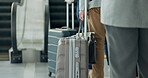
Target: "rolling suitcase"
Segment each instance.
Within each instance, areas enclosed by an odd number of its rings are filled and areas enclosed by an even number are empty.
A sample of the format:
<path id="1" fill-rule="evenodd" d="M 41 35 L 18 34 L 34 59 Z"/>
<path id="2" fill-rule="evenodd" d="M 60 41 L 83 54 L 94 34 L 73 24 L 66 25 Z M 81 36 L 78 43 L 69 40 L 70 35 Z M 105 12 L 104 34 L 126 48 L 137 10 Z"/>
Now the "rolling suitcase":
<path id="1" fill-rule="evenodd" d="M 73 20 L 72 25 L 72 29 L 69 28 L 69 9 L 68 11 L 69 6 L 67 4 L 67 28 L 61 28 L 49 29 L 48 38 L 48 63 L 49 75 L 50 77 L 52 73 L 55 73 L 56 66 L 56 62 L 57 48 L 58 43 L 59 39 L 63 37 L 67 37 L 73 35 L 74 35 L 78 32 L 74 29 L 74 14 L 72 14 L 72 22 Z M 72 11 L 74 12 L 73 9 Z"/>
<path id="2" fill-rule="evenodd" d="M 71 36 L 73 37 L 64 38 L 60 39 L 59 42 L 58 48 L 57 59 L 56 74 L 56 78 L 87 78 L 88 76 L 88 49 L 87 40 L 83 38 L 78 38 L 75 36 Z"/>
<path id="3" fill-rule="evenodd" d="M 88 60 L 89 58 L 88 53 L 88 49 L 87 32 L 87 27 L 86 14 L 85 17 L 85 28 L 84 26 L 85 30 L 84 33 L 81 33 L 85 35 L 81 36 L 80 35 L 79 31 L 78 34 L 70 37 L 62 38 L 59 40 L 58 46 L 57 57 L 56 62 L 57 60 L 56 69 L 56 78 L 88 78 Z M 87 6 L 86 3 L 85 6 Z"/>

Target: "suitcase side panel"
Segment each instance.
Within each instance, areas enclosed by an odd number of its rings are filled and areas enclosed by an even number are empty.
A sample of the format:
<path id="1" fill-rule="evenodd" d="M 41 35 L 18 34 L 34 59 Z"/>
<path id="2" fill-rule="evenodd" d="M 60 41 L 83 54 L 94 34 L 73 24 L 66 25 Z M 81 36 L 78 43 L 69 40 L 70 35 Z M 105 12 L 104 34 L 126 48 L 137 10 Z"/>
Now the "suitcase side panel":
<path id="1" fill-rule="evenodd" d="M 87 40 L 81 40 L 81 45 L 80 43 L 81 47 L 80 46 L 81 50 L 80 48 L 81 52 L 80 50 L 81 54 L 81 62 L 80 60 L 81 64 L 81 66 L 80 64 L 81 68 L 80 66 L 81 72 L 80 71 L 81 75 L 80 77 L 83 78 L 87 78 L 88 76 L 88 47 Z"/>
<path id="2" fill-rule="evenodd" d="M 64 68 L 65 62 L 64 58 L 65 60 L 65 53 L 66 55 L 65 50 L 66 50 L 65 47 L 65 40 L 64 39 L 60 39 L 58 45 L 59 43 L 57 51 L 57 55 L 56 62 L 57 62 L 56 67 L 56 78 L 65 78 L 64 75 L 65 69 Z"/>
<path id="3" fill-rule="evenodd" d="M 55 61 L 56 59 L 56 54 L 51 52 L 48 52 L 49 61 L 50 60 L 51 60 Z"/>
<path id="4" fill-rule="evenodd" d="M 48 51 L 51 52 L 56 53 L 57 51 L 57 45 L 50 45 L 49 43 L 48 47 Z"/>
<path id="5" fill-rule="evenodd" d="M 58 45 L 59 38 L 50 36 L 48 38 L 48 44 L 51 44 Z"/>
<path id="6" fill-rule="evenodd" d="M 55 72 L 55 66 L 56 68 L 55 64 L 55 61 L 51 60 L 48 61 L 49 68 L 54 70 Z"/>

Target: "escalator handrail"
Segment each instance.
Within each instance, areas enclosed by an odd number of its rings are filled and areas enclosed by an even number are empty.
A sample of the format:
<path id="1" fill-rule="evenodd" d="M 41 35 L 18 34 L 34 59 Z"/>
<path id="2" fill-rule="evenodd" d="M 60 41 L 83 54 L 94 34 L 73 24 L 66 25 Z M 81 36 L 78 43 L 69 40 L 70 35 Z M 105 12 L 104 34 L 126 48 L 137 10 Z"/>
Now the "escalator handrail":
<path id="1" fill-rule="evenodd" d="M 18 52 L 17 44 L 17 40 L 16 33 L 17 32 L 16 29 L 16 22 L 17 10 L 17 6 L 22 6 L 24 2 L 24 0 L 20 0 L 17 2 L 13 2 L 11 8 L 11 40 L 13 52 Z"/>
<path id="2" fill-rule="evenodd" d="M 48 36 L 49 22 L 49 6 L 47 1 L 46 3 L 48 4 L 45 4 L 45 12 L 44 17 L 45 21 L 44 26 L 44 51 L 46 55 L 48 52 Z"/>
<path id="3" fill-rule="evenodd" d="M 12 44 L 13 52 L 17 52 L 17 45 L 16 32 L 16 17 L 17 7 L 18 3 L 14 2 L 13 1 L 11 8 L 11 40 Z"/>

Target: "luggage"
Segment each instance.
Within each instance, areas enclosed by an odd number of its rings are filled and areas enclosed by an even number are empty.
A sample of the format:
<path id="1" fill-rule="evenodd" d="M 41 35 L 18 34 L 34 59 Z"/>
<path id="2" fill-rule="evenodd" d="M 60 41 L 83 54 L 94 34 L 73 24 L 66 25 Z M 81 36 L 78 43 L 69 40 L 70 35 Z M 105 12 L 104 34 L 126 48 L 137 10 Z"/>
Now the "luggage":
<path id="1" fill-rule="evenodd" d="M 57 48 L 58 43 L 59 39 L 63 37 L 67 37 L 73 35 L 75 35 L 77 31 L 75 30 L 74 29 L 74 17 L 72 16 L 73 19 L 71 20 L 73 21 L 72 24 L 72 29 L 69 28 L 69 19 L 68 21 L 69 16 L 68 15 L 69 15 L 68 10 L 67 8 L 67 26 L 66 28 L 61 28 L 49 29 L 48 38 L 48 62 L 49 76 L 51 76 L 51 73 L 55 73 L 56 66 L 56 62 Z"/>
<path id="2" fill-rule="evenodd" d="M 76 32 L 76 30 L 58 30 L 60 31 L 56 30 L 50 30 L 48 36 L 48 64 L 49 72 L 55 73 L 56 59 L 57 48 L 58 42 L 60 38 L 70 36 L 75 34 Z"/>
<path id="3" fill-rule="evenodd" d="M 56 68 L 56 78 L 88 78 L 88 57 L 89 57 L 88 53 L 88 49 L 87 32 L 87 28 L 86 30 L 87 26 L 86 19 L 85 20 L 85 27 L 84 25 L 85 31 L 80 35 L 79 31 L 78 34 L 70 37 L 62 38 L 59 40 L 58 47 L 57 56 L 56 63 L 57 61 Z M 82 28 L 81 26 L 80 28 Z"/>
<path id="4" fill-rule="evenodd" d="M 88 46 L 87 42 L 88 44 L 87 40 L 81 37 L 82 38 L 77 38 L 76 36 L 72 36 L 72 37 L 63 38 L 59 40 L 58 50 L 57 55 L 57 59 L 56 74 L 56 78 L 87 78 L 88 76 Z"/>
<path id="5" fill-rule="evenodd" d="M 88 49 L 89 53 L 89 64 L 95 64 L 96 62 L 96 44 L 95 33 L 91 32 L 90 33 L 88 37 L 88 47 L 89 51 Z"/>
<path id="6" fill-rule="evenodd" d="M 58 43 L 57 57 L 56 62 L 57 62 L 56 65 L 56 78 L 87 78 L 88 76 L 88 70 L 91 65 L 91 64 L 95 64 L 96 60 L 96 44 L 95 44 L 96 42 L 94 36 L 94 32 L 88 32 L 87 35 L 88 38 L 85 38 L 83 35 L 84 33 L 81 34 L 79 33 L 73 36 L 64 38 L 61 38 Z M 90 40 L 87 40 L 88 39 Z M 91 46 L 93 47 L 90 47 Z"/>

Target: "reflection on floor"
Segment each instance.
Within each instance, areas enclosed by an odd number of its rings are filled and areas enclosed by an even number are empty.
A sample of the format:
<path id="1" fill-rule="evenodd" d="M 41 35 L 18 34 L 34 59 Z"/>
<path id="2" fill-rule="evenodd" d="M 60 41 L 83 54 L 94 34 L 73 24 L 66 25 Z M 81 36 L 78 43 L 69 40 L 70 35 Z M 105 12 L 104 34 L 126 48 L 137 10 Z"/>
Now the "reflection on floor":
<path id="1" fill-rule="evenodd" d="M 46 63 L 29 63 L 15 64 L 10 64 L 10 62 L 8 61 L 0 61 L 0 78 L 55 78 L 54 76 L 50 77 L 48 77 L 48 64 Z M 103 78 L 109 78 L 109 67 L 106 62 L 106 59 L 105 61 L 105 69 L 104 67 L 105 71 L 105 77 Z"/>
<path id="2" fill-rule="evenodd" d="M 110 72 L 109 74 L 110 70 L 109 65 L 107 65 L 107 62 L 105 58 L 104 65 L 104 78 L 110 78 L 109 75 L 110 77 Z"/>
<path id="3" fill-rule="evenodd" d="M 48 75 L 47 63 L 34 63 L 20 64 L 10 64 L 9 61 L 0 61 L 0 75 L 1 77 L 0 78 L 49 78 Z"/>

